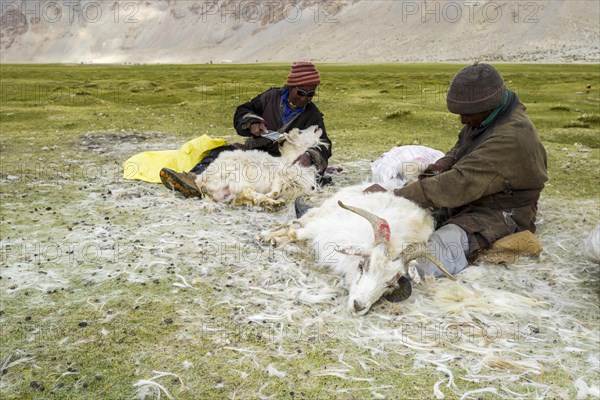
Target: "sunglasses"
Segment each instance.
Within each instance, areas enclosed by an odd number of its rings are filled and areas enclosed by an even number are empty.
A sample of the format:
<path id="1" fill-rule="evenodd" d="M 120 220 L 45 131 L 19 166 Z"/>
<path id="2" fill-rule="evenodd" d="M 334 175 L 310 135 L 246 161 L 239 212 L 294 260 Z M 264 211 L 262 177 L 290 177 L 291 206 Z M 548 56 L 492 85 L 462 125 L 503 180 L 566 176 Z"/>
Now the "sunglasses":
<path id="1" fill-rule="evenodd" d="M 302 89 L 298 88 L 296 88 L 296 94 L 300 97 L 313 97 L 316 93 L 316 91 L 314 90 L 306 91 Z"/>

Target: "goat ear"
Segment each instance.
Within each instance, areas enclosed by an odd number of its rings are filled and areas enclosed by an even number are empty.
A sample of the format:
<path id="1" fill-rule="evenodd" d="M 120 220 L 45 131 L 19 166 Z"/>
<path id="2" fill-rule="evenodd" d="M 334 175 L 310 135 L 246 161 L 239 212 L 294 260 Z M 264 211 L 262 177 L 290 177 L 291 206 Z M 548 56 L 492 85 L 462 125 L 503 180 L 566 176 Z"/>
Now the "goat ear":
<path id="1" fill-rule="evenodd" d="M 397 271 L 395 275 L 387 282 L 386 283 L 388 287 L 394 287 L 402 276 L 406 276 L 407 272 L 407 268 L 404 264 L 400 266 L 399 266 Z"/>
<path id="2" fill-rule="evenodd" d="M 386 286 L 388 289 L 392 289 L 396 288 L 396 287 L 398 280 L 401 277 L 398 275 L 396 275 L 386 282 Z"/>
<path id="3" fill-rule="evenodd" d="M 351 246 L 346 246 L 342 247 L 336 246 L 335 249 L 336 252 L 346 255 L 361 256 L 367 256 L 370 254 L 362 247 L 349 245 Z"/>
<path id="4" fill-rule="evenodd" d="M 419 284 L 421 281 L 420 275 L 418 271 L 416 261 L 412 260 L 414 261 L 412 261 L 408 263 L 407 274 L 411 281 L 415 283 L 415 284 Z"/>
<path id="5" fill-rule="evenodd" d="M 280 139 L 282 142 L 286 142 L 293 146 L 297 145 L 295 141 L 294 138 L 298 139 L 297 138 L 296 136 L 292 136 L 291 133 L 286 133 L 288 134 L 284 134 L 284 136 Z"/>

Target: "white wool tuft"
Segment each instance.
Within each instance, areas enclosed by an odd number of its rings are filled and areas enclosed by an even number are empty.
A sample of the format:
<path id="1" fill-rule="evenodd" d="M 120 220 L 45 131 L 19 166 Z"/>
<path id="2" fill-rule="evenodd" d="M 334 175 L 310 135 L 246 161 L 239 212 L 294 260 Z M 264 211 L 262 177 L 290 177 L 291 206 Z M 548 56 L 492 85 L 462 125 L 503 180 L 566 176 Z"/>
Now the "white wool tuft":
<path id="1" fill-rule="evenodd" d="M 460 400 L 465 400 L 471 398 L 479 398 L 479 396 L 473 397 L 476 395 L 478 395 L 482 393 L 490 393 L 497 394 L 498 390 L 493 387 L 489 387 L 491 388 L 484 388 L 470 391 L 466 392 L 461 396 Z"/>
<path id="2" fill-rule="evenodd" d="M 136 382 L 133 386 L 137 388 L 136 395 L 137 399 L 143 400 L 150 396 L 155 397 L 160 400 L 161 396 L 161 393 L 164 393 L 168 399 L 174 399 L 174 397 L 168 392 L 166 388 L 157 382 L 155 381 L 167 376 L 176 378 L 180 383 L 182 389 L 185 389 L 185 385 L 179 376 L 173 373 L 168 372 L 156 371 L 151 372 L 155 375 L 151 378 L 146 380 L 140 380 Z"/>
<path id="3" fill-rule="evenodd" d="M 581 377 L 576 380 L 574 384 L 577 391 L 577 399 L 598 398 L 600 397 L 600 391 L 598 386 L 594 385 L 588 386 L 583 377 Z"/>
<path id="4" fill-rule="evenodd" d="M 600 223 L 598 223 L 594 229 L 588 235 L 583 242 L 582 246 L 582 250 L 585 256 L 596 263 L 600 263 Z"/>
<path id="5" fill-rule="evenodd" d="M 286 375 L 286 373 L 277 369 L 273 364 L 269 364 L 267 367 L 267 372 L 269 376 L 274 376 L 280 378 L 284 378 Z"/>

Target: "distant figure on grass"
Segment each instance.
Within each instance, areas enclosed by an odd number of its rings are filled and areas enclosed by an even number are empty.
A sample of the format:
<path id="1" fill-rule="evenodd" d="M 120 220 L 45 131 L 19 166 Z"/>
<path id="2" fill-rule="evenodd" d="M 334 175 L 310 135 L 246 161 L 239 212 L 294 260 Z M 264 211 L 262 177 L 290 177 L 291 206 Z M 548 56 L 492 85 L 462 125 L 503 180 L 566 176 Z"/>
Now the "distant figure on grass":
<path id="1" fill-rule="evenodd" d="M 451 83 L 447 96 L 447 105 L 449 112 L 460 115 L 463 127 L 453 148 L 434 164 L 430 164 L 417 181 L 395 189 L 393 194 L 409 199 L 426 208 L 431 206 L 436 220 L 436 229 L 427 244 L 451 274 L 458 273 L 498 240 L 518 232 L 528 231 L 534 233 L 538 198 L 548 178 L 546 153 L 536 130 L 515 93 L 507 89 L 499 72 L 490 64 L 476 63 L 458 72 Z M 439 269 L 429 262 L 419 261 L 419 271 L 423 274 L 440 275 Z M 511 244 L 518 251 L 532 251 L 530 237 L 525 237 L 523 241 L 517 240 Z M 380 185 L 376 184 L 366 189 L 366 193 L 385 191 Z"/>
<path id="2" fill-rule="evenodd" d="M 202 198 L 202 193 L 196 183 L 196 177 L 202 173 L 223 151 L 244 150 L 260 150 L 276 157 L 281 156 L 278 142 L 261 136 L 273 131 L 281 133 L 288 132 L 295 128 L 302 130 L 317 125 L 322 131 L 320 139 L 321 145 L 309 149 L 294 161 L 301 167 L 307 167 L 314 165 L 319 175 L 319 182 L 323 183 L 329 179 L 323 175 L 331 155 L 331 142 L 327 135 L 322 114 L 312 100 L 320 83 L 320 75 L 315 65 L 309 62 L 294 62 L 291 67 L 291 71 L 283 88 L 272 88 L 254 98 L 250 101 L 241 105 L 236 109 L 233 120 L 236 131 L 240 135 L 248 138 L 244 144 L 233 144 L 214 149 L 189 172 L 181 173 L 165 168 L 160 171 L 160 179 L 168 189 L 178 191 L 186 197 L 193 197 Z"/>

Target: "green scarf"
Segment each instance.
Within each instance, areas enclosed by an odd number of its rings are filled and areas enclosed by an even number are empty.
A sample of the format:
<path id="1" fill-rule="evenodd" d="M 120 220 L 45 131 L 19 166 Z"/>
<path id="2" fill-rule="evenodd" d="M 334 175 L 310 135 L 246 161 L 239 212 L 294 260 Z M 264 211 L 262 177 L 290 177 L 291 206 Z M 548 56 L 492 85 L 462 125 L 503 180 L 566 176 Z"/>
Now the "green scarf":
<path id="1" fill-rule="evenodd" d="M 481 123 L 481 127 L 485 127 L 492 123 L 499 114 L 504 108 L 507 104 L 509 99 L 509 91 L 507 88 L 506 90 L 503 102 L 500 106 L 493 110 L 493 112 Z"/>

